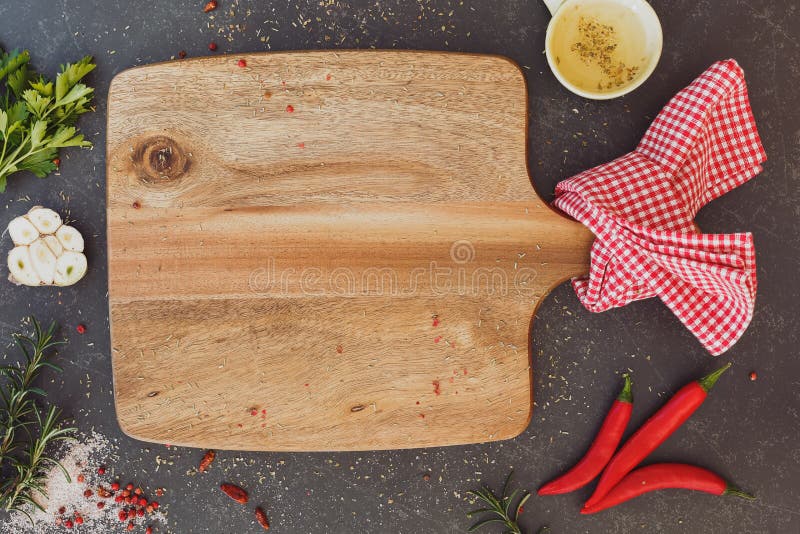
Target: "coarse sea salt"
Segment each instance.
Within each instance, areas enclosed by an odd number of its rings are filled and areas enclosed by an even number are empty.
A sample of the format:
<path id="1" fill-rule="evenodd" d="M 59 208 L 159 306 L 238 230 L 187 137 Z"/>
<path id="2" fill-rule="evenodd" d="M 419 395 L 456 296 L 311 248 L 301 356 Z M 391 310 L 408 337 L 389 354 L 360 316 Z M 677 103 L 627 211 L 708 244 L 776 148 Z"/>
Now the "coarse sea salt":
<path id="1" fill-rule="evenodd" d="M 71 481 L 67 480 L 60 468 L 54 466 L 47 472 L 44 483 L 47 497 L 37 495 L 36 500 L 44 509 L 44 511 L 31 507 L 25 510 L 30 514 L 33 523 L 21 512 L 12 512 L 7 519 L 0 521 L 0 534 L 19 534 L 26 533 L 47 534 L 62 533 L 68 530 L 62 525 L 57 525 L 58 509 L 65 507 L 64 519 L 71 518 L 77 513 L 83 518 L 84 522 L 80 527 L 81 533 L 95 533 L 124 532 L 126 523 L 120 523 L 118 515 L 124 504 L 114 502 L 114 498 L 100 499 L 96 493 L 97 485 L 101 484 L 108 490 L 112 478 L 97 475 L 97 467 L 107 465 L 115 455 L 117 447 L 106 437 L 96 432 L 90 435 L 79 435 L 77 441 L 66 441 L 55 455 L 71 477 Z M 137 520 L 135 531 L 144 532 L 144 525 L 155 523 L 164 523 L 164 517 L 160 510 Z M 84 496 L 85 489 L 93 489 L 93 495 L 88 498 Z M 84 474 L 85 482 L 80 484 L 77 480 L 78 474 Z M 104 509 L 97 509 L 97 501 L 105 501 Z"/>

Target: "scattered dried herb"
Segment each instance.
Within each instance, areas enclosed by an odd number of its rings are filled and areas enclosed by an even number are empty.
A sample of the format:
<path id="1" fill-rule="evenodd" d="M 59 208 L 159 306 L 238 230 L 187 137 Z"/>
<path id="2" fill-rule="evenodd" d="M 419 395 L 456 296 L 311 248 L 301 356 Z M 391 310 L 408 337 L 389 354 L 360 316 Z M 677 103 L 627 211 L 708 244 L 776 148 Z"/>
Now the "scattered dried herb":
<path id="1" fill-rule="evenodd" d="M 615 53 L 619 45 L 616 31 L 613 26 L 601 23 L 594 18 L 580 17 L 578 25 L 580 40 L 572 44 L 571 50 L 577 53 L 585 65 L 596 64 L 609 80 L 606 84 L 598 83 L 598 90 L 604 90 L 621 86 L 631 81 L 638 75 L 639 66 L 628 66 L 623 62 L 617 59 Z"/>

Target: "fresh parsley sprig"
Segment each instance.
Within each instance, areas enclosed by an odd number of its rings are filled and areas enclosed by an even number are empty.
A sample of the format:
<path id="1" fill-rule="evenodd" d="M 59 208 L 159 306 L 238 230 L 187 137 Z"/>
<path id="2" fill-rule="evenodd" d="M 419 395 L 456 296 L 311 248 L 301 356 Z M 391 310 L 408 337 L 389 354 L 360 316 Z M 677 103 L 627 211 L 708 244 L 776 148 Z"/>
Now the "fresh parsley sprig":
<path id="1" fill-rule="evenodd" d="M 57 169 L 58 149 L 66 147 L 90 147 L 91 143 L 78 133 L 74 125 L 80 115 L 92 110 L 91 103 L 94 90 L 79 81 L 96 67 L 91 57 L 87 56 L 75 63 L 62 65 L 54 83 L 29 69 L 30 54 L 27 50 L 0 51 L 0 100 L 3 104 L 0 113 L 0 191 L 4 192 L 9 175 L 21 171 L 29 171 L 42 178 Z"/>
<path id="2" fill-rule="evenodd" d="M 48 446 L 55 442 L 70 439 L 75 429 L 62 427 L 59 422 L 60 412 L 55 406 L 49 406 L 43 415 L 32 396 L 46 396 L 46 391 L 32 385 L 40 372 L 47 367 L 60 371 L 61 369 L 48 361 L 46 353 L 51 349 L 63 343 L 53 339 L 55 324 L 44 331 L 36 319 L 32 318 L 34 337 L 15 335 L 14 339 L 24 355 L 24 361 L 14 365 L 0 367 L 0 375 L 5 377 L 4 383 L 0 385 L 0 472 L 7 470 L 13 474 L 0 479 L 0 507 L 6 510 L 15 510 L 31 517 L 25 509 L 29 506 L 42 509 L 35 499 L 36 494 L 46 497 L 44 482 L 48 466 L 59 466 L 69 481 L 69 475 L 57 461 L 46 454 Z"/>

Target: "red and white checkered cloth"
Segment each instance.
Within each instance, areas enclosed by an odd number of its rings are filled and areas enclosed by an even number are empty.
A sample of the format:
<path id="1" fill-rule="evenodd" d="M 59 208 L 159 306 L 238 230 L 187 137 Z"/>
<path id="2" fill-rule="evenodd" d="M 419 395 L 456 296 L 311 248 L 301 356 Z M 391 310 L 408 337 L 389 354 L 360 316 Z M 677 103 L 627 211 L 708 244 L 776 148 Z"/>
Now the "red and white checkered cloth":
<path id="1" fill-rule="evenodd" d="M 657 295 L 714 356 L 723 353 L 738 340 L 752 319 L 756 290 L 755 252 L 751 233 L 700 234 L 692 222 L 699 208 L 758 174 L 766 157 L 753 119 L 742 69 L 733 59 L 714 64 L 666 105 L 634 151 L 606 164 L 588 170 L 557 184 L 555 206 L 588 226 L 597 237 L 592 248 L 589 278 L 573 279 L 573 287 L 586 308 L 595 313 Z"/>

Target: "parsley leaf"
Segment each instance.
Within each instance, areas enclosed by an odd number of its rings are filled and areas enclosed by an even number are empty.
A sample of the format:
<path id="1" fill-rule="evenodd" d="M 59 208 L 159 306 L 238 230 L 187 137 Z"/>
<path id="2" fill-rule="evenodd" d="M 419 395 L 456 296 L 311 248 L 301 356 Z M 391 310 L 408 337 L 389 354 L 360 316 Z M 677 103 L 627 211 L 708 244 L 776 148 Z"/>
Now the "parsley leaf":
<path id="1" fill-rule="evenodd" d="M 14 50 L 6 53 L 0 50 L 0 193 L 5 191 L 8 176 L 19 171 L 29 171 L 39 177 L 45 177 L 57 169 L 56 160 L 62 147 L 90 147 L 91 143 L 73 126 L 81 114 L 94 110 L 91 106 L 94 90 L 80 81 L 96 67 L 90 56 L 86 56 L 77 62 L 63 65 L 54 82 L 28 69 L 29 51 Z"/>

